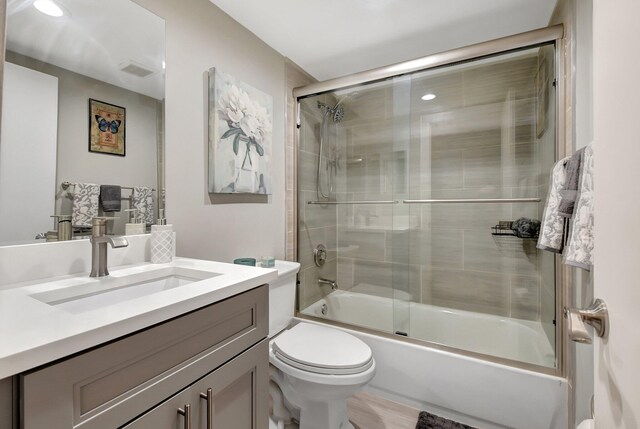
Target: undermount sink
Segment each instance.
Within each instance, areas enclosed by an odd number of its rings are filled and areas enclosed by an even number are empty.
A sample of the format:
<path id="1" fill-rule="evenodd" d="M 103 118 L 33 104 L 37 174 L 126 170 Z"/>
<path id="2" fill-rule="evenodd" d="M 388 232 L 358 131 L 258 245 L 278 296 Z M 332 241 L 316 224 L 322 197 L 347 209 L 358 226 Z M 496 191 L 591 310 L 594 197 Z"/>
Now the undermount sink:
<path id="1" fill-rule="evenodd" d="M 28 295 L 39 301 L 73 314 L 78 314 L 115 304 L 173 289 L 221 275 L 218 273 L 181 267 L 166 267 L 159 269 L 131 274 L 113 273 L 109 276 L 97 278 L 77 277 L 60 281 L 58 285 L 52 284 L 56 289 Z"/>

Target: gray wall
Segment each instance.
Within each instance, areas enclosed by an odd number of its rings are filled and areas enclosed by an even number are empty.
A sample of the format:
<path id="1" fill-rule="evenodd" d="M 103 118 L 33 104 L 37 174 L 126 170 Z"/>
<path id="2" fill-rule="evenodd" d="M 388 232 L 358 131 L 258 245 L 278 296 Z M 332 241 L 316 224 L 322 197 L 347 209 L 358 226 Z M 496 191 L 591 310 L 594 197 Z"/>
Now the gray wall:
<path id="1" fill-rule="evenodd" d="M 207 0 L 137 0 L 136 2 L 166 20 L 166 156 L 167 216 L 177 232 L 177 254 L 181 256 L 230 261 L 236 257 L 270 255 L 283 259 L 285 250 L 284 108 L 285 104 L 284 57 L 278 53 Z M 211 199 L 207 193 L 207 156 L 206 91 L 204 74 L 210 67 L 215 67 L 274 97 L 272 168 L 273 193 L 268 199 L 234 196 L 226 201 L 258 201 L 245 204 L 219 204 L 220 199 Z"/>
<path id="2" fill-rule="evenodd" d="M 6 60 L 59 78 L 59 93 L 56 192 L 56 212 L 62 214 L 71 213 L 71 201 L 67 192 L 61 192 L 60 184 L 64 181 L 104 184 L 114 184 L 124 186 L 142 186 L 157 187 L 156 172 L 157 149 L 157 109 L 161 108 L 158 100 L 45 63 L 11 52 L 7 52 Z M 126 108 L 126 157 L 88 152 L 88 103 L 89 97 Z M 124 224 L 127 216 L 121 212 L 118 224 Z M 124 226 L 120 225 L 113 230 L 118 233 L 124 233 Z M 122 195 L 127 198 L 132 191 L 124 190 Z M 128 202 L 124 201 L 123 209 L 128 208 Z"/>

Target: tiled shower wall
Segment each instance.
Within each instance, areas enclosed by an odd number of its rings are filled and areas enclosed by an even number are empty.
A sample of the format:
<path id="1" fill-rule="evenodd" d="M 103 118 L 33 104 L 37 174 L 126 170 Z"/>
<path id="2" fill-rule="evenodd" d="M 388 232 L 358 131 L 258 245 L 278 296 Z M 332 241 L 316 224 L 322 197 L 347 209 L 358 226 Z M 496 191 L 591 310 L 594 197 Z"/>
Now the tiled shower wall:
<path id="1" fill-rule="evenodd" d="M 297 130 L 296 111 L 296 101 L 293 95 L 293 89 L 300 87 L 316 82 L 316 80 L 309 75 L 293 62 L 287 59 L 285 63 L 286 99 L 286 126 L 285 165 L 285 184 L 286 188 L 285 197 L 286 212 L 285 229 L 286 236 L 285 243 L 285 250 L 286 260 L 291 261 L 296 261 L 296 248 L 297 230 L 296 215 L 295 213 L 297 200 L 296 195 L 296 181 L 297 175 L 296 171 L 297 167 L 296 160 L 296 134 Z"/>
<path id="2" fill-rule="evenodd" d="M 308 202 L 319 200 L 317 193 L 316 178 L 319 154 L 320 131 L 322 123 L 322 112 L 317 106 L 318 101 L 329 103 L 333 102 L 328 95 L 301 100 L 301 124 L 299 138 L 297 195 L 298 199 L 298 261 L 301 265 L 300 273 L 299 304 L 301 309 L 315 302 L 331 291 L 327 287 L 318 283 L 319 278 L 336 280 L 336 230 L 337 222 L 336 205 L 309 205 Z M 313 258 L 313 249 L 321 243 L 329 250 L 327 260 L 323 267 L 317 267 Z"/>
<path id="3" fill-rule="evenodd" d="M 549 98 L 553 96 L 551 59 L 532 51 L 505 62 L 462 67 L 398 80 L 359 90 L 359 95 L 345 101 L 345 119 L 335 126 L 342 148 L 337 200 L 373 200 L 539 197 L 544 201 L 547 192 L 549 171 L 555 155 L 553 113 L 547 111 L 545 126 L 538 127 L 536 79 L 540 65 L 548 67 Z M 542 218 L 542 204 L 357 205 L 337 206 L 337 277 L 340 288 L 381 295 L 398 297 L 428 304 L 552 323 L 554 311 L 553 257 L 536 250 L 536 240 L 492 236 L 490 228 L 501 220 L 514 220 L 520 217 Z M 419 99 L 426 91 L 439 94 L 432 104 Z"/>

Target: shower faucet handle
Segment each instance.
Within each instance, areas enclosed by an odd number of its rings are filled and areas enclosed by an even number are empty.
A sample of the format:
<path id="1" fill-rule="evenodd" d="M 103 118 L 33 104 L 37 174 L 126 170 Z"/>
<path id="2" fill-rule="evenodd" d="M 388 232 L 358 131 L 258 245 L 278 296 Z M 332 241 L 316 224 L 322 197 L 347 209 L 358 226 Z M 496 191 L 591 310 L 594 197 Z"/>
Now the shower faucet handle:
<path id="1" fill-rule="evenodd" d="M 322 267 L 326 263 L 327 257 L 327 251 L 326 247 L 322 244 L 318 244 L 314 250 L 313 251 L 314 261 L 317 267 Z"/>

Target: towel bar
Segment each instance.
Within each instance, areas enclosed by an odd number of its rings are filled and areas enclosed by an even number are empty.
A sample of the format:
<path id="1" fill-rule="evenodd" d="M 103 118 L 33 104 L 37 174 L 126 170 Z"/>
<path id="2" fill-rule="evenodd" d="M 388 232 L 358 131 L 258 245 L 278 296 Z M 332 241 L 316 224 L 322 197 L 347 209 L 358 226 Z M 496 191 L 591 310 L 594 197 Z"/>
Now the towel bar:
<path id="1" fill-rule="evenodd" d="M 67 190 L 70 186 L 74 186 L 75 184 L 75 183 L 67 181 L 65 181 L 61 183 L 61 187 L 63 190 Z M 131 187 L 121 186 L 121 189 L 132 190 L 135 188 Z M 155 188 L 151 188 L 152 191 L 156 191 L 156 189 Z"/>
<path id="2" fill-rule="evenodd" d="M 537 203 L 542 200 L 539 198 L 506 198 L 502 199 L 501 198 L 497 199 L 422 199 L 412 200 L 408 199 L 403 201 L 403 203 L 408 204 L 431 204 L 454 203 Z"/>

